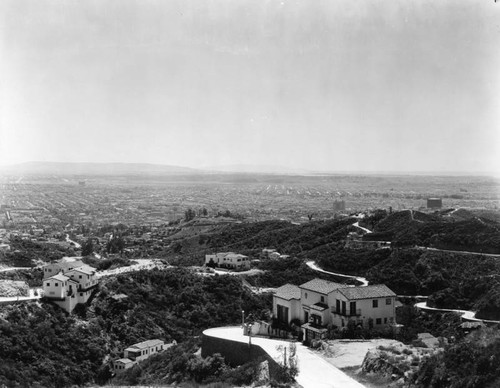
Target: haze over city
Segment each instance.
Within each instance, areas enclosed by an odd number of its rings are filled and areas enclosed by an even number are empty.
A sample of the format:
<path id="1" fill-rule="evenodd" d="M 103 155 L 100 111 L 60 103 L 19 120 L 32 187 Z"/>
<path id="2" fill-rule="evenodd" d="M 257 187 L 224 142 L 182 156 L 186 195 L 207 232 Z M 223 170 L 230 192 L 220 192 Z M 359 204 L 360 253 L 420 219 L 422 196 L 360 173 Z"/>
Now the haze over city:
<path id="1" fill-rule="evenodd" d="M 23 0 L 0 3 L 0 77 L 1 83 L 0 166 L 30 161 L 155 163 L 200 168 L 222 168 L 226 166 L 275 166 L 293 171 L 478 172 L 499 171 L 499 79 L 500 57 L 498 47 L 500 6 L 492 1 L 439 2 L 425 1 L 386 2 L 226 1 L 105 1 L 65 2 Z"/>

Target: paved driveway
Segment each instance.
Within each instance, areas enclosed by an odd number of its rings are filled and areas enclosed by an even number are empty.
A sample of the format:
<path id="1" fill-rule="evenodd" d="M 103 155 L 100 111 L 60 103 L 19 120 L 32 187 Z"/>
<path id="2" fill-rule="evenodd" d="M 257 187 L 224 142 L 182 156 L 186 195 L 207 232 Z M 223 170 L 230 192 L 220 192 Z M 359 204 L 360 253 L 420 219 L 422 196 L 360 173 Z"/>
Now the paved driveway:
<path id="1" fill-rule="evenodd" d="M 305 388 L 365 388 L 363 385 L 348 376 L 337 368 L 330 364 L 305 346 L 300 343 L 296 343 L 299 373 L 295 380 Z M 241 342 L 248 343 L 248 337 L 243 335 L 243 331 L 241 327 L 224 327 L 218 328 L 208 329 L 204 331 L 204 335 Z M 251 337 L 252 344 L 258 345 L 273 358 L 278 361 L 282 361 L 283 355 L 277 348 L 280 345 L 288 346 L 290 342 L 278 340 L 258 337 Z"/>

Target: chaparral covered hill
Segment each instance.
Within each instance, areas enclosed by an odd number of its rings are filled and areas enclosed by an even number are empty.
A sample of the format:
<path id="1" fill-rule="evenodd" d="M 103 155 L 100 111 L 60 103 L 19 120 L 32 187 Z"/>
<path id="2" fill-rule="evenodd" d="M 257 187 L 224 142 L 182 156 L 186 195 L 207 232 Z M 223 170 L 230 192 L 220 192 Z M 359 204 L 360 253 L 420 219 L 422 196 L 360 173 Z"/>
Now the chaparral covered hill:
<path id="1" fill-rule="evenodd" d="M 496 211 L 477 211 L 461 209 L 456 210 L 450 209 L 434 214 L 430 214 L 409 210 L 389 214 L 382 212 L 377 218 L 369 217 L 362 223 L 369 228 L 373 228 L 374 234 L 365 236 L 365 238 L 391 241 L 398 246 L 424 246 L 450 250 L 469 251 L 487 253 L 500 253 L 500 222 L 498 217 L 500 213 Z"/>

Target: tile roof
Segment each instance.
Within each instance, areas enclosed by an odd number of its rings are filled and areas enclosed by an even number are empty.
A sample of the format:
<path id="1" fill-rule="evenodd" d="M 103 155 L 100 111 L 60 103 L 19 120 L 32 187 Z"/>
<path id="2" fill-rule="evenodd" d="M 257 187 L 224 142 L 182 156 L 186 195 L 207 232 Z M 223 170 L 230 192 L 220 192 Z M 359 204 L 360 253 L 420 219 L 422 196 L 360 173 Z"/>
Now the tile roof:
<path id="1" fill-rule="evenodd" d="M 116 360 L 115 363 L 118 362 L 125 364 L 133 363 L 133 361 L 127 358 L 123 358 Z"/>
<path id="2" fill-rule="evenodd" d="M 277 289 L 274 295 L 277 297 L 287 300 L 296 299 L 300 300 L 301 296 L 301 292 L 299 287 L 295 285 L 289 284 L 285 284 Z"/>
<path id="3" fill-rule="evenodd" d="M 128 350 L 143 349 L 154 346 L 163 345 L 164 343 L 163 341 L 156 339 L 152 339 L 154 340 L 149 340 L 134 344 L 135 345 L 133 345 L 126 349 Z"/>
<path id="4" fill-rule="evenodd" d="M 345 285 L 329 281 L 324 280 L 316 278 L 301 285 L 300 284 L 300 288 L 303 289 L 318 292 L 324 294 L 328 294 L 335 290 L 340 288 L 345 287 Z"/>
<path id="5" fill-rule="evenodd" d="M 49 264 L 50 265 L 54 265 L 58 267 L 64 271 L 70 270 L 81 266 L 84 265 L 82 261 L 78 260 L 74 260 L 76 261 L 71 261 L 67 262 L 67 261 L 62 262 L 58 262 Z"/>
<path id="6" fill-rule="evenodd" d="M 397 295 L 385 285 L 383 283 L 378 285 L 371 285 L 364 287 L 354 287 L 342 288 L 338 290 L 341 294 L 345 296 L 348 300 L 365 299 L 377 298 L 390 297 L 394 297 Z"/>
<path id="7" fill-rule="evenodd" d="M 64 281 L 62 282 L 69 280 L 70 278 L 66 276 L 61 273 L 59 273 L 47 279 L 54 279 L 60 281 Z"/>
<path id="8" fill-rule="evenodd" d="M 240 254 L 233 253 L 229 253 L 224 257 L 229 258 L 246 258 L 247 256 Z"/>
<path id="9" fill-rule="evenodd" d="M 75 268 L 74 268 L 70 271 L 76 271 L 84 274 L 91 275 L 95 274 L 96 269 L 90 266 L 86 265 L 82 265 L 82 266 Z"/>

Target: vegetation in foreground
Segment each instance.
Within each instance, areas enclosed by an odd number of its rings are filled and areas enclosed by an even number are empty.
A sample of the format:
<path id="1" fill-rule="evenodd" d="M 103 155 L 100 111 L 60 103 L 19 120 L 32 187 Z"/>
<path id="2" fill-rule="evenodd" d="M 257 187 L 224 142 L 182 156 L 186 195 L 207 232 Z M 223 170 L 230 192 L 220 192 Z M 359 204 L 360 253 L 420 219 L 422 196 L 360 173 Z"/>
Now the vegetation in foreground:
<path id="1" fill-rule="evenodd" d="M 195 275 L 184 269 L 170 270 L 142 271 L 111 278 L 104 282 L 89 306 L 78 306 L 73 315 L 69 316 L 59 308 L 47 303 L 0 306 L 0 383 L 7 386 L 62 387 L 92 383 L 103 384 L 110 378 L 111 360 L 121 357 L 124 349 L 134 343 L 153 338 L 163 339 L 167 342 L 175 339 L 180 345 L 180 351 L 206 328 L 240 323 L 242 309 L 257 317 L 267 313 L 270 306 L 270 298 L 266 295 L 256 296 L 243 287 L 240 280 L 230 276 L 217 276 L 207 277 Z M 183 377 L 166 365 L 163 374 L 174 373 L 172 381 L 180 381 L 193 378 L 190 373 Z M 113 298 L 117 294 L 124 294 L 126 298 Z"/>

